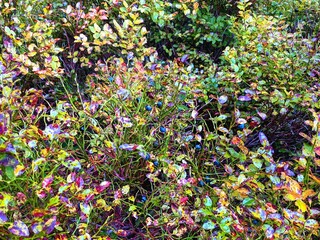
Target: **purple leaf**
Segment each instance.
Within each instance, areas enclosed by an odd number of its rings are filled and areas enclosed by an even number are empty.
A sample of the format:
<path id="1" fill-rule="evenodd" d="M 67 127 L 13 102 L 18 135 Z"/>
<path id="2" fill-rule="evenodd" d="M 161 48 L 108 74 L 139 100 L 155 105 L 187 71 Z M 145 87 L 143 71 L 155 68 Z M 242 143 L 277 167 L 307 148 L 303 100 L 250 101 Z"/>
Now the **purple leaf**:
<path id="1" fill-rule="evenodd" d="M 82 189 L 84 184 L 84 181 L 82 177 L 77 177 L 75 181 L 78 188 Z"/>
<path id="2" fill-rule="evenodd" d="M 50 218 L 45 222 L 45 230 L 47 234 L 49 234 L 53 231 L 55 227 L 57 222 L 56 221 L 56 216 L 54 216 Z"/>
<path id="3" fill-rule="evenodd" d="M 264 146 L 270 146 L 270 144 L 266 136 L 263 132 L 259 132 L 259 137 L 260 143 Z"/>
<path id="4" fill-rule="evenodd" d="M 100 183 L 101 184 L 94 189 L 99 193 L 100 193 L 110 186 L 111 182 L 107 181 L 104 181 Z"/>
<path id="5" fill-rule="evenodd" d="M 8 228 L 11 233 L 18 236 L 24 237 L 28 237 L 29 235 L 29 231 L 27 225 L 23 222 L 19 220 L 13 223 L 13 225 Z"/>
<path id="6" fill-rule="evenodd" d="M 42 182 L 42 188 L 46 188 L 50 186 L 54 179 L 53 175 L 50 176 L 45 178 Z"/>
<path id="7" fill-rule="evenodd" d="M 0 211 L 0 224 L 6 222 L 7 222 L 8 219 L 4 212 Z"/>
<path id="8" fill-rule="evenodd" d="M 196 119 L 196 118 L 198 115 L 198 111 L 194 110 L 193 110 L 191 114 L 192 118 L 195 119 Z"/>
<path id="9" fill-rule="evenodd" d="M 223 95 L 219 97 L 218 100 L 219 103 L 222 104 L 226 103 L 228 99 L 228 97 L 229 96 Z"/>
<path id="10" fill-rule="evenodd" d="M 186 63 L 189 57 L 189 54 L 186 54 L 181 57 L 181 61 L 182 63 Z"/>
<path id="11" fill-rule="evenodd" d="M 251 97 L 244 95 L 246 96 L 239 96 L 238 99 L 240 101 L 251 101 Z"/>
<path id="12" fill-rule="evenodd" d="M 273 227 L 270 226 L 269 225 L 265 231 L 266 237 L 269 239 L 273 238 L 274 235 L 274 231 Z"/>
<path id="13" fill-rule="evenodd" d="M 31 230 L 36 234 L 40 233 L 41 231 L 42 233 L 43 228 L 43 224 L 38 222 L 34 223 L 31 225 Z"/>
<path id="14" fill-rule="evenodd" d="M 138 145 L 136 144 L 123 144 L 119 146 L 119 149 L 121 149 L 129 151 L 133 151 L 137 149 L 138 147 Z"/>

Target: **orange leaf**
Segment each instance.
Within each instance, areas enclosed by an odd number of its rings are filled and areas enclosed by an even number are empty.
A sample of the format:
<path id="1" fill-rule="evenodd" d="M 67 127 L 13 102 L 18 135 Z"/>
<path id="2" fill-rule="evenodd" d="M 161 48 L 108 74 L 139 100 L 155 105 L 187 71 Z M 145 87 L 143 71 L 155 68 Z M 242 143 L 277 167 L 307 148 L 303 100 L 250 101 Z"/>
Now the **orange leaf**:
<path id="1" fill-rule="evenodd" d="M 309 189 L 305 190 L 302 194 L 302 199 L 304 200 L 308 197 L 312 195 L 313 195 L 317 194 L 311 189 Z"/>
<path id="2" fill-rule="evenodd" d="M 320 178 L 317 177 L 312 174 L 309 174 L 309 175 L 314 181 L 320 185 Z"/>

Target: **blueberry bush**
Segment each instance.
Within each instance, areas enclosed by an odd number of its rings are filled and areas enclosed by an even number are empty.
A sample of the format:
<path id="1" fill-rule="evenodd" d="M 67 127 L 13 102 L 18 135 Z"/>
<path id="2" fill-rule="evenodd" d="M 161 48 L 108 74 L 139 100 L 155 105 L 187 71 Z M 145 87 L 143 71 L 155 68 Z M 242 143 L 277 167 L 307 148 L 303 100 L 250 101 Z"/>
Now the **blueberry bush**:
<path id="1" fill-rule="evenodd" d="M 318 239 L 320 235 L 320 100 L 319 1 L 201 0 L 172 1 L 146 0 L 66 1 L 0 0 L 0 239 L 7 239 L 217 239 Z"/>

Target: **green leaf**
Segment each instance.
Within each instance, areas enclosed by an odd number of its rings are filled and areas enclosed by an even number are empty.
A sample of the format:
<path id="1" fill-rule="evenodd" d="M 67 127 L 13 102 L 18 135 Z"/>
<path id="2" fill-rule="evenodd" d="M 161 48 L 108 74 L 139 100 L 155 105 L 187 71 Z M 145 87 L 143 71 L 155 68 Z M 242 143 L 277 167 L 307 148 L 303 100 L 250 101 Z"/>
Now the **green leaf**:
<path id="1" fill-rule="evenodd" d="M 253 160 L 252 158 L 252 161 L 255 167 L 258 167 L 256 168 L 261 169 L 263 163 L 262 160 L 254 158 Z"/>
<path id="2" fill-rule="evenodd" d="M 137 206 L 133 205 L 132 204 L 129 208 L 129 212 L 131 212 L 137 209 Z"/>
<path id="3" fill-rule="evenodd" d="M 205 216 L 212 216 L 215 214 L 211 213 L 213 212 L 207 209 L 201 209 L 200 208 L 199 213 Z"/>
<path id="4" fill-rule="evenodd" d="M 242 202 L 243 205 L 246 206 L 250 206 L 254 205 L 255 201 L 254 199 L 247 197 L 249 198 L 245 198 Z"/>
<path id="5" fill-rule="evenodd" d="M 153 21 L 157 23 L 158 21 L 158 16 L 159 16 L 158 12 L 153 12 L 151 17 Z"/>
<path id="6" fill-rule="evenodd" d="M 303 155 L 307 157 L 308 156 L 314 157 L 315 155 L 314 151 L 313 146 L 310 145 L 306 143 L 304 143 L 302 151 Z"/>
<path id="7" fill-rule="evenodd" d="M 11 96 L 12 89 L 7 86 L 6 86 L 4 87 L 3 88 L 2 93 L 4 97 L 9 98 L 10 94 Z"/>
<path id="8" fill-rule="evenodd" d="M 12 166 L 9 166 L 5 167 L 5 173 L 7 177 L 11 180 L 14 180 L 15 178 L 14 172 L 14 168 Z"/>

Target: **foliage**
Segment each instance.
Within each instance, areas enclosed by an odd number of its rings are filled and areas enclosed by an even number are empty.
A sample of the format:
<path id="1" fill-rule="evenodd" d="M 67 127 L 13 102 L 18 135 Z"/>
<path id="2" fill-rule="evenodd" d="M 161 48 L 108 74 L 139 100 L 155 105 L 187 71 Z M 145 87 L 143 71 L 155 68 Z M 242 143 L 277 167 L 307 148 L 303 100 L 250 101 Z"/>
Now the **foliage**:
<path id="1" fill-rule="evenodd" d="M 20 239 L 282 239 L 319 239 L 320 129 L 319 39 L 318 12 L 314 1 L 299 1 L 298 12 L 291 16 L 294 1 L 283 1 L 276 5 L 269 1 L 116 1 L 69 3 L 62 1 L 1 1 L 0 34 L 0 232 L 1 238 Z"/>

